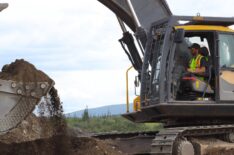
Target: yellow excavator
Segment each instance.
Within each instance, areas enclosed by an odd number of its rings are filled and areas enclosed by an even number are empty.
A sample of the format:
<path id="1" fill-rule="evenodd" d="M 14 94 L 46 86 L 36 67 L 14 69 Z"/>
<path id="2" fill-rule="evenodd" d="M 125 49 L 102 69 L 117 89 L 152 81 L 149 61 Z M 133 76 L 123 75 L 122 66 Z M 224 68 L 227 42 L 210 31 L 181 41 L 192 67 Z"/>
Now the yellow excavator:
<path id="1" fill-rule="evenodd" d="M 126 113 L 122 116 L 134 122 L 142 123 L 147 122 L 162 122 L 165 128 L 157 134 L 151 145 L 151 154 L 162 155 L 192 155 L 196 154 L 195 147 L 192 139 L 208 137 L 215 139 L 221 139 L 230 143 L 234 143 L 234 39 L 234 30 L 230 28 L 234 23 L 234 17 L 209 17 L 197 15 L 195 16 L 174 16 L 165 0 L 98 0 L 116 14 L 118 20 L 124 36 L 119 40 L 133 67 L 139 73 L 134 83 L 136 87 L 140 86 L 140 94 L 134 101 L 135 111 L 129 112 L 129 108 Z M 195 43 L 200 45 L 199 54 L 206 59 L 206 72 L 201 77 L 195 73 L 188 72 L 189 63 L 192 58 L 192 56 L 189 48 Z M 127 29 L 127 26 L 134 33 L 134 37 Z"/>
<path id="2" fill-rule="evenodd" d="M 165 0 L 97 0 L 115 13 L 119 22 L 120 26 L 123 31 L 123 37 L 119 40 L 133 67 L 139 73 L 134 82 L 136 87 L 140 87 L 140 95 L 134 100 L 135 104 L 135 111 L 131 112 L 128 109 L 124 117 L 134 122 L 162 122 L 165 128 L 157 134 L 152 142 L 151 154 L 162 155 L 192 155 L 196 154 L 192 140 L 194 138 L 200 138 L 207 137 L 224 140 L 231 143 L 234 143 L 234 36 L 234 32 L 229 26 L 234 25 L 234 18 L 221 17 L 185 16 L 179 16 L 173 15 Z M 43 97 L 47 95 L 54 83 L 49 83 L 45 81 L 23 83 L 18 81 L 10 80 L 0 80 L 0 133 L 4 133 L 15 127 L 26 117 L 30 114 Z M 207 59 L 207 71 L 203 79 L 194 73 L 187 72 L 188 63 L 192 56 L 189 49 L 193 43 L 197 43 L 204 47 L 204 51 L 200 50 L 200 54 Z M 8 4 L 0 4 L 0 11 L 6 8 Z M 127 31 L 126 25 L 133 31 L 134 35 Z"/>

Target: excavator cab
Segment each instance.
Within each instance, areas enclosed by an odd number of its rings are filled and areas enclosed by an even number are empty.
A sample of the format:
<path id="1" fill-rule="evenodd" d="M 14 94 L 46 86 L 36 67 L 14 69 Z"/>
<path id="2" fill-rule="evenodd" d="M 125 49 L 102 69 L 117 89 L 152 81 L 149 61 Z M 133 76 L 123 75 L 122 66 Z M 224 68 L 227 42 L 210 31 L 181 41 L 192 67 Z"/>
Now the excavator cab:
<path id="1" fill-rule="evenodd" d="M 231 79 L 234 79 L 233 67 L 234 61 L 233 57 L 234 31 L 227 26 L 234 25 L 234 18 L 229 18 L 173 16 L 163 19 L 152 24 L 151 28 L 148 34 L 148 38 L 144 57 L 141 75 L 141 112 L 123 115 L 133 121 L 146 122 L 175 120 L 179 121 L 190 118 L 198 119 L 202 116 L 204 120 L 213 118 L 221 119 L 234 116 L 230 109 L 234 109 L 234 94 L 233 96 L 234 86 Z M 189 48 L 193 43 L 199 43 L 202 47 L 203 51 L 200 51 L 206 59 L 207 63 L 206 71 L 202 80 L 198 75 L 187 72 L 188 65 L 191 55 Z M 183 32 L 183 39 L 178 39 L 178 30 Z M 179 23 L 183 21 L 183 25 Z M 212 112 L 216 110 L 216 114 Z M 202 105 L 202 110 L 199 106 Z"/>

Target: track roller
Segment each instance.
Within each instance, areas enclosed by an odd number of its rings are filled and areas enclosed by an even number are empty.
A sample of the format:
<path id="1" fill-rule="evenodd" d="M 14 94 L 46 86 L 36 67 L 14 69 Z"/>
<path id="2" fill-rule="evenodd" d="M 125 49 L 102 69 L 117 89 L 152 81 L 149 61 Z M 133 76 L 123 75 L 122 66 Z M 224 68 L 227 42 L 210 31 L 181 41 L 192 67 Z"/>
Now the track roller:
<path id="1" fill-rule="evenodd" d="M 229 133 L 224 136 L 224 140 L 231 143 L 234 143 L 234 133 L 232 132 L 230 133 Z"/>
<path id="2" fill-rule="evenodd" d="M 193 146 L 192 143 L 186 140 L 179 140 L 174 147 L 174 149 L 175 155 L 195 155 L 195 151 Z"/>

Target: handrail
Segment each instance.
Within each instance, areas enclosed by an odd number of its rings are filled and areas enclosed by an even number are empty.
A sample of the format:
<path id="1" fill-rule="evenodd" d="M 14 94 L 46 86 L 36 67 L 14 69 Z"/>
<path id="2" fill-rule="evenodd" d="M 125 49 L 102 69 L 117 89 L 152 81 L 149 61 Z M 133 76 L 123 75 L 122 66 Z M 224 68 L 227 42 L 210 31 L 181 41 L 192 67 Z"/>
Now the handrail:
<path id="1" fill-rule="evenodd" d="M 128 83 L 128 72 L 134 67 L 132 66 L 128 68 L 126 72 L 126 107 L 127 109 L 126 111 L 128 114 L 129 110 L 129 96 Z"/>

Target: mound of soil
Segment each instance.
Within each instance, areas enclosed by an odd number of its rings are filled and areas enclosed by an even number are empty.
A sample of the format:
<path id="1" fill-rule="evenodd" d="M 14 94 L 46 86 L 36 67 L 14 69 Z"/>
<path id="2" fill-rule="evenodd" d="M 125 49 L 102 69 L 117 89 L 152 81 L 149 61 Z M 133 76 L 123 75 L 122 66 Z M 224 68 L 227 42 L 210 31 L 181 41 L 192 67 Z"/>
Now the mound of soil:
<path id="1" fill-rule="evenodd" d="M 101 141 L 96 139 L 83 137 L 84 138 L 71 137 L 63 136 L 59 135 L 61 136 L 54 136 L 50 138 L 46 139 L 41 139 L 33 141 L 15 144 L 13 142 L 12 144 L 8 144 L 0 143 L 0 150 L 1 154 L 10 155 L 30 155 L 34 154 L 41 155 L 66 155 L 64 154 L 71 155 L 120 155 L 124 154 L 120 152 L 113 147 L 108 145 Z"/>
<path id="2" fill-rule="evenodd" d="M 48 119 L 43 117 L 40 118 L 35 116 L 36 115 L 32 114 L 28 116 L 27 119 L 23 120 L 22 122 L 18 127 L 13 129 L 7 133 L 2 135 L 0 135 L 0 142 L 8 144 L 15 143 L 20 143 L 28 141 L 32 141 L 38 139 L 44 138 L 48 138 L 52 136 L 53 134 L 53 127 Z"/>
<path id="3" fill-rule="evenodd" d="M 32 64 L 28 62 L 23 59 L 18 59 L 16 60 L 10 64 L 4 65 L 2 69 L 2 72 L 0 72 L 0 79 L 8 80 L 12 80 L 20 82 L 52 82 L 52 79 L 48 77 L 45 73 L 41 71 L 36 69 L 36 67 Z"/>

